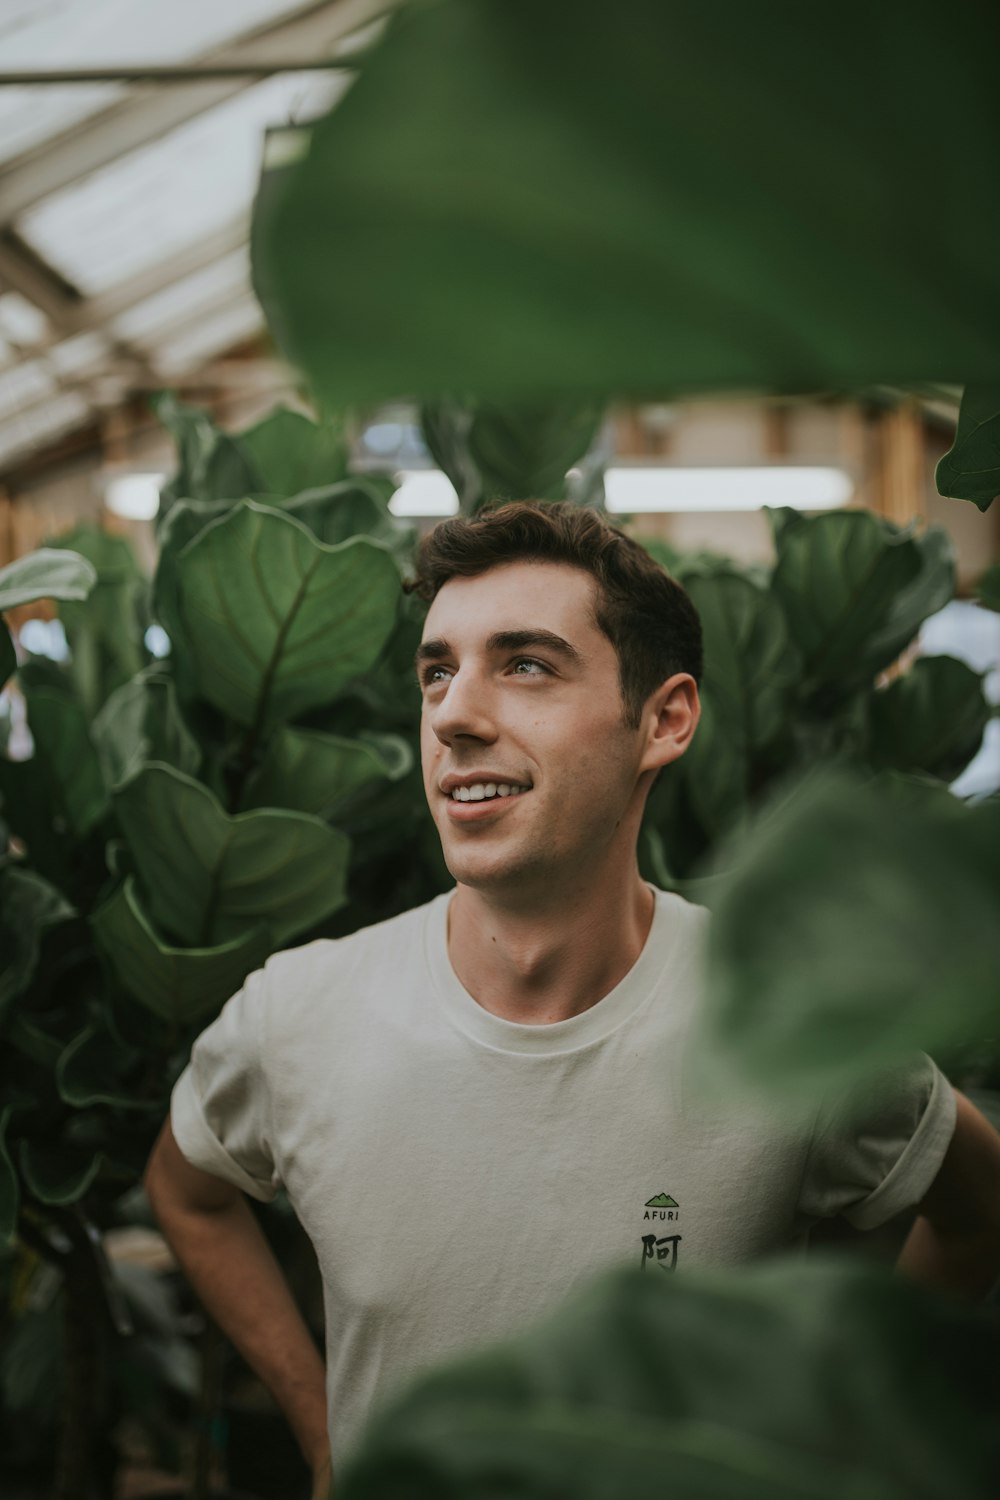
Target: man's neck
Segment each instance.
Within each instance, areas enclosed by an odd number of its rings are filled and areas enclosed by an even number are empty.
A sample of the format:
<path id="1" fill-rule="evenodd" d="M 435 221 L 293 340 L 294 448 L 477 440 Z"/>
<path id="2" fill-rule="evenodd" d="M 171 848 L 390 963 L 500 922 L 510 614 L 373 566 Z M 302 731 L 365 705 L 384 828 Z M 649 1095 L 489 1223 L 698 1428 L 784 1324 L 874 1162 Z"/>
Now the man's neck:
<path id="1" fill-rule="evenodd" d="M 448 951 L 452 966 L 461 984 L 484 1009 L 507 1020 L 530 1024 L 550 1024 L 582 1013 L 608 994 L 630 971 L 643 949 L 653 918 L 656 898 L 635 869 L 628 881 L 577 887 L 561 899 L 530 909 L 498 905 L 481 892 L 460 884 L 449 906 Z"/>

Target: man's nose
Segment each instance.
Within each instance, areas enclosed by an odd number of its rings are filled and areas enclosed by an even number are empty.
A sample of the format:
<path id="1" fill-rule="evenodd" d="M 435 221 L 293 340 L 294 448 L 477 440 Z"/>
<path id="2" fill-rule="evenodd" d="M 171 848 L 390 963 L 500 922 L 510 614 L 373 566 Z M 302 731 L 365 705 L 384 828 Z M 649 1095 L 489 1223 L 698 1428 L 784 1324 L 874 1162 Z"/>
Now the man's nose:
<path id="1" fill-rule="evenodd" d="M 487 742 L 495 740 L 497 733 L 491 698 L 487 687 L 476 672 L 467 669 L 458 671 L 451 679 L 444 695 L 431 709 L 431 725 L 435 734 L 443 743 L 449 744 L 458 737 L 468 737 Z"/>

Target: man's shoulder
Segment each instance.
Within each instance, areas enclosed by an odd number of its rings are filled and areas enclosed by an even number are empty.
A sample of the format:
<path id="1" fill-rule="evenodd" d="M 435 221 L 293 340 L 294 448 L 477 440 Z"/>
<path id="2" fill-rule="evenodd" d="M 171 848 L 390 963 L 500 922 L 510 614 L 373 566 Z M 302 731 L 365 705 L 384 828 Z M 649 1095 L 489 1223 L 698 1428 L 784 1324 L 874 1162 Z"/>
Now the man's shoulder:
<path id="1" fill-rule="evenodd" d="M 402 977 L 408 956 L 414 956 L 422 941 L 426 923 L 431 920 L 441 896 L 426 903 L 337 938 L 321 938 L 271 954 L 264 967 L 267 988 L 272 993 L 307 998 L 318 995 L 326 999 L 334 992 L 353 988 L 360 975 L 384 973 Z"/>

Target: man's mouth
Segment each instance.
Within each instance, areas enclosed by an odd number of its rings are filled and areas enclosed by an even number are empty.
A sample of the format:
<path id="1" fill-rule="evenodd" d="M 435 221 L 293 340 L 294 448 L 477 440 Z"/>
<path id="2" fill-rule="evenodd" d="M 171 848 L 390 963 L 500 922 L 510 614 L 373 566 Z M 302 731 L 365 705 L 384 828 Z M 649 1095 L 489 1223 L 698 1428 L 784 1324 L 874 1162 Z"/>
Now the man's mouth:
<path id="1" fill-rule="evenodd" d="M 479 802 L 496 798 L 520 795 L 530 790 L 529 786 L 510 783 L 478 782 L 467 786 L 453 787 L 449 794 L 451 801 L 472 802 Z"/>

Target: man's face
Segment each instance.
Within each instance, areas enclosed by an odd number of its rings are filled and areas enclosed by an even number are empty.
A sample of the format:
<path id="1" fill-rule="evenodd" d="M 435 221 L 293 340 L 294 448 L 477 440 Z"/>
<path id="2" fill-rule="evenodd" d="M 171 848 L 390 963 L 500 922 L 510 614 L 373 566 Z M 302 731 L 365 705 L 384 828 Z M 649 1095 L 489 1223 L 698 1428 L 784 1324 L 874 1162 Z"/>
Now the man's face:
<path id="1" fill-rule="evenodd" d="M 645 731 L 625 727 L 615 648 L 592 619 L 596 584 L 585 571 L 559 563 L 515 561 L 472 578 L 454 577 L 442 587 L 429 609 L 417 664 L 423 691 L 421 746 L 425 790 L 450 872 L 460 884 L 500 892 L 542 893 L 609 860 L 616 840 L 635 838 L 634 828 L 622 829 L 623 817 L 635 798 Z"/>

